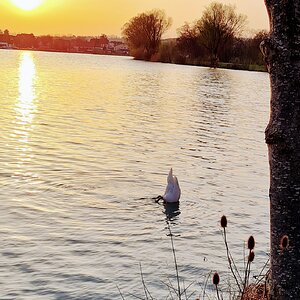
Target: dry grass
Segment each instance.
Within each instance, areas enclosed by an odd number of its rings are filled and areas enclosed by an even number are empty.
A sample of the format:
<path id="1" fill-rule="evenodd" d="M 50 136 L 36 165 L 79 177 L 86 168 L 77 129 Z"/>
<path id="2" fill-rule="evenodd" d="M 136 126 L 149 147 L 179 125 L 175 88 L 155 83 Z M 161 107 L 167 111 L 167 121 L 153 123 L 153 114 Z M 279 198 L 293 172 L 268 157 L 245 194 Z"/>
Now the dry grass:
<path id="1" fill-rule="evenodd" d="M 250 284 L 246 289 L 242 299 L 239 300 L 269 300 L 269 289 L 268 285 L 262 283 L 260 284 Z"/>

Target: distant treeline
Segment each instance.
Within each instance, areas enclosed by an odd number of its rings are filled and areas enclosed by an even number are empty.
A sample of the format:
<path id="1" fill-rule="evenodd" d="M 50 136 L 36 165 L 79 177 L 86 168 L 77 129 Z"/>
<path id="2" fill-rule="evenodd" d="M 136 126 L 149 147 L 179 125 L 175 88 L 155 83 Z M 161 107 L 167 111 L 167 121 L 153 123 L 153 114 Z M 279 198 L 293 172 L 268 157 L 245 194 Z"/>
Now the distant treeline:
<path id="1" fill-rule="evenodd" d="M 195 65 L 240 69 L 260 71 L 266 71 L 263 56 L 259 48 L 261 42 L 267 33 L 264 31 L 259 31 L 254 37 L 248 38 L 234 37 L 223 47 L 218 52 L 218 61 L 212 64 L 209 51 L 207 49 L 197 42 L 197 38 L 189 38 L 184 36 L 174 39 L 162 40 L 157 53 L 152 57 L 152 61 L 156 61 L 168 63 Z"/>
<path id="2" fill-rule="evenodd" d="M 174 39 L 162 40 L 162 36 L 169 28 L 171 24 L 171 19 L 166 17 L 165 13 L 160 10 L 154 10 L 140 14 L 133 18 L 123 26 L 123 36 L 129 47 L 130 54 L 136 59 L 182 64 L 201 65 L 213 67 L 222 67 L 253 70 L 265 70 L 263 58 L 259 48 L 260 43 L 267 34 L 267 31 L 260 31 L 250 38 L 246 38 L 242 36 L 243 31 L 246 23 L 246 16 L 236 13 L 234 6 L 213 2 L 205 10 L 201 18 L 192 24 L 187 23 L 178 29 L 178 37 Z"/>

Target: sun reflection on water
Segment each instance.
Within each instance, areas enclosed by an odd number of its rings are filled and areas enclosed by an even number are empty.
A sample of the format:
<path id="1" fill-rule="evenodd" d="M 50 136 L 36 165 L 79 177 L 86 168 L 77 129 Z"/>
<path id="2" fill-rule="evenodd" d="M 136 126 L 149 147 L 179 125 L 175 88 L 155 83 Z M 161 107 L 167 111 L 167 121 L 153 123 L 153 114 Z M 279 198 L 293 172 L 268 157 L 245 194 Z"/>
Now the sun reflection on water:
<path id="1" fill-rule="evenodd" d="M 34 102 L 35 96 L 34 84 L 36 75 L 36 71 L 34 61 L 31 52 L 23 52 L 20 58 L 19 73 L 19 95 L 17 107 L 16 109 L 19 114 L 18 117 L 21 123 L 26 124 L 31 123 L 33 119 L 33 114 L 35 110 L 36 106 Z"/>
<path id="2" fill-rule="evenodd" d="M 34 117 L 37 108 L 36 103 L 35 85 L 36 77 L 36 69 L 32 53 L 28 52 L 23 52 L 20 56 L 18 81 L 19 87 L 19 96 L 18 96 L 15 108 L 16 114 L 16 127 L 14 131 L 14 138 L 18 141 L 17 145 L 17 149 L 21 154 L 21 161 L 27 161 L 31 159 L 30 153 L 31 149 L 29 145 L 28 146 L 30 135 L 34 127 L 33 122 Z"/>

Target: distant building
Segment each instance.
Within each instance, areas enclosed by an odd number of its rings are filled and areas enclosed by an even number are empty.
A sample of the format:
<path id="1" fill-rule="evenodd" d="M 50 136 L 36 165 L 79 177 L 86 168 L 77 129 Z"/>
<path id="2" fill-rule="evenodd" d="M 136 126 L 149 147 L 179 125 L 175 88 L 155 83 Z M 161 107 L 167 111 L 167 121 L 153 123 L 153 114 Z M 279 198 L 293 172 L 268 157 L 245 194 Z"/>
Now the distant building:
<path id="1" fill-rule="evenodd" d="M 115 45 L 114 50 L 116 54 L 128 55 L 129 53 L 129 49 L 127 45 L 123 43 L 118 43 L 120 44 Z"/>
<path id="2" fill-rule="evenodd" d="M 47 36 L 43 36 L 37 37 L 37 44 L 38 50 L 49 50 L 53 49 L 53 37 L 48 35 Z"/>
<path id="3" fill-rule="evenodd" d="M 0 35 L 0 42 L 4 43 L 11 44 L 11 35 L 10 37 L 9 32 L 6 28 L 6 31 L 5 29 L 3 34 L 2 32 Z"/>
<path id="4" fill-rule="evenodd" d="M 37 47 L 37 42 L 36 38 L 33 33 L 29 34 L 21 33 L 23 34 L 17 34 L 13 39 L 13 43 L 17 48 L 26 49 L 33 49 Z"/>
<path id="5" fill-rule="evenodd" d="M 84 37 L 76 37 L 71 40 L 71 47 L 74 52 L 79 52 L 84 53 L 88 52 L 89 48 L 89 42 L 88 38 Z"/>
<path id="6" fill-rule="evenodd" d="M 93 51 L 93 53 L 100 53 L 98 54 L 106 53 L 104 52 L 109 49 L 108 48 L 109 41 L 106 35 L 103 35 L 99 37 L 101 38 L 92 38 L 90 41 L 90 46 L 92 47 Z"/>
<path id="7" fill-rule="evenodd" d="M 94 37 L 66 36 L 58 37 L 49 35 L 36 37 L 33 33 L 29 34 L 23 33 L 15 35 L 10 35 L 7 29 L 3 33 L 0 29 L 0 49 L 31 49 L 45 51 L 71 52 L 80 53 L 85 53 L 117 55 L 128 55 L 129 53 L 128 47 L 121 38 L 115 37 L 111 37 L 109 38 L 104 34 L 99 37 Z"/>
<path id="8" fill-rule="evenodd" d="M 71 43 L 70 39 L 60 38 L 54 38 L 53 41 L 53 48 L 55 51 L 66 52 L 71 52 Z"/>
<path id="9" fill-rule="evenodd" d="M 8 43 L 4 42 L 0 42 L 0 49 L 10 49 L 11 47 Z"/>

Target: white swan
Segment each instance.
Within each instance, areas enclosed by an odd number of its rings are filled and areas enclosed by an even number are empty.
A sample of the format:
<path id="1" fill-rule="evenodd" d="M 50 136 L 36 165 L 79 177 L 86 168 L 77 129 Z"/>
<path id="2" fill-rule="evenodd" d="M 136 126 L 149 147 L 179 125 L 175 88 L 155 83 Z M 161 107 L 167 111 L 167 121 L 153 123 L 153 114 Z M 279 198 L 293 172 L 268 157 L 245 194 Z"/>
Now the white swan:
<path id="1" fill-rule="evenodd" d="M 178 181 L 177 177 L 173 175 L 173 171 L 171 167 L 167 179 L 167 186 L 165 192 L 163 196 L 159 196 L 156 198 L 156 202 L 163 199 L 166 203 L 174 203 L 179 202 L 179 197 L 180 199 L 181 192 Z"/>

